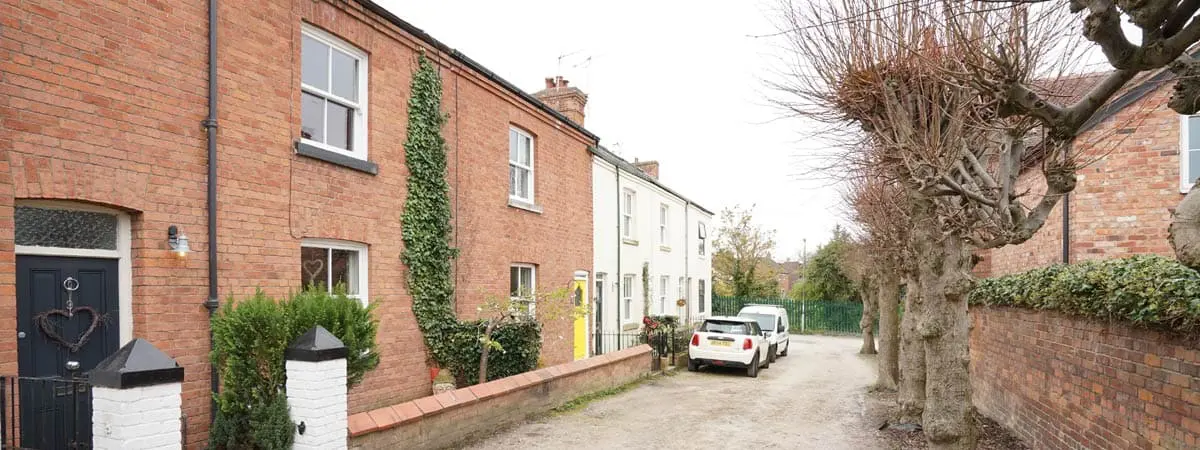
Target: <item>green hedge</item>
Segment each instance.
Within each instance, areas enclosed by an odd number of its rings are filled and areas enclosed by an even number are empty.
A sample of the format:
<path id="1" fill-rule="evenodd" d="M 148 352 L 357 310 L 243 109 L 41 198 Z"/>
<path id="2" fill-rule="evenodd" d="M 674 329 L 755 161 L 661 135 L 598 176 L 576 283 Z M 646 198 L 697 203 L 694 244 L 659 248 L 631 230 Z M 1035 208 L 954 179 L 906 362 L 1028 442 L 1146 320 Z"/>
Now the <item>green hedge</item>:
<path id="1" fill-rule="evenodd" d="M 372 317 L 373 305 L 369 307 L 347 296 L 340 286 L 330 293 L 323 287 L 314 287 L 278 301 L 259 291 L 253 297 L 240 301 L 229 300 L 212 320 L 213 348 L 211 358 L 220 375 L 221 391 L 216 397 L 219 408 L 210 434 L 209 449 L 290 449 L 295 426 L 289 418 L 285 395 L 286 381 L 284 351 L 292 341 L 316 325 L 321 325 L 341 340 L 347 348 L 347 378 L 348 388 L 358 384 L 366 373 L 379 365 L 379 353 L 375 341 L 379 323 Z"/>
<path id="2" fill-rule="evenodd" d="M 1185 333 L 1200 332 L 1200 274 L 1172 259 L 1147 255 L 1126 258 L 1090 261 L 1067 265 L 1056 265 L 1009 276 L 980 280 L 970 295 L 971 304 L 1013 306 L 1044 310 L 1052 310 L 1099 319 L 1127 321 L 1139 326 Z"/>
<path id="3" fill-rule="evenodd" d="M 502 351 L 493 350 L 489 353 L 488 372 L 488 380 L 494 380 L 534 370 L 537 366 L 541 347 L 541 325 L 534 321 L 522 320 L 502 324 L 493 331 L 491 339 L 502 346 Z M 475 385 L 478 381 L 479 366 L 482 349 L 480 339 L 487 325 L 486 321 L 477 320 L 458 322 L 448 340 L 443 344 L 445 348 L 455 350 L 447 353 L 449 360 L 448 367 L 458 378 L 458 386 Z"/>

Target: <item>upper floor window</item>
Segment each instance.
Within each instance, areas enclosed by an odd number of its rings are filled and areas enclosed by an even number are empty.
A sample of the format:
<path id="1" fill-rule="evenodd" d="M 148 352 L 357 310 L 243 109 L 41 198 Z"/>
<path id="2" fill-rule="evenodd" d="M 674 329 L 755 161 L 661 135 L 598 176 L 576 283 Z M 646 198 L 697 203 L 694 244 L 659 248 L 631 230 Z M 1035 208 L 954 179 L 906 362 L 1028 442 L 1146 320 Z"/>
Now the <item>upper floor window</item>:
<path id="1" fill-rule="evenodd" d="M 534 202 L 534 165 L 533 161 L 534 139 L 527 133 L 514 127 L 510 127 L 509 134 L 510 198 L 530 203 Z"/>
<path id="2" fill-rule="evenodd" d="M 301 137 L 304 142 L 328 150 L 365 160 L 367 156 L 366 110 L 367 102 L 367 54 L 326 32 L 305 24 L 302 28 L 301 71 L 302 102 L 301 107 Z"/>
<path id="3" fill-rule="evenodd" d="M 669 245 L 669 232 L 668 234 L 669 227 L 669 206 L 666 204 L 660 204 L 659 215 L 659 239 L 660 245 Z"/>
<path id="4" fill-rule="evenodd" d="M 1186 194 L 1200 176 L 1200 114 L 1191 116 L 1181 116 L 1180 126 L 1181 130 L 1180 141 L 1180 190 Z"/>
<path id="5" fill-rule="evenodd" d="M 698 223 L 698 255 L 705 255 L 706 251 L 706 227 L 704 223 Z"/>
<path id="6" fill-rule="evenodd" d="M 634 226 L 634 213 L 636 206 L 636 193 L 631 190 L 624 190 L 621 205 L 621 222 L 622 237 L 628 239 L 634 239 L 635 235 Z"/>
<path id="7" fill-rule="evenodd" d="M 368 274 L 367 249 L 365 245 L 353 242 L 319 239 L 305 239 L 301 245 L 301 279 L 304 286 L 319 286 L 330 291 L 336 288 L 344 288 L 347 296 L 357 299 L 365 304 L 367 299 Z"/>

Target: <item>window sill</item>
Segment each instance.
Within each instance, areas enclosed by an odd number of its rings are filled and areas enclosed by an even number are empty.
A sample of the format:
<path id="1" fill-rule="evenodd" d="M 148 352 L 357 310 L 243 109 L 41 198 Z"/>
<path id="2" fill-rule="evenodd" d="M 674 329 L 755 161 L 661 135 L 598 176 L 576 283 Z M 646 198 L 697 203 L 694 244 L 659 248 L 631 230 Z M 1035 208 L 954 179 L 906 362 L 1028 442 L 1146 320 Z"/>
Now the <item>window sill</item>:
<path id="1" fill-rule="evenodd" d="M 663 252 L 671 252 L 671 247 L 667 246 L 659 246 L 659 250 Z"/>
<path id="2" fill-rule="evenodd" d="M 622 242 L 627 245 L 636 246 L 640 245 L 638 244 L 640 243 L 636 240 L 627 238 L 622 238 Z"/>
<path id="3" fill-rule="evenodd" d="M 543 214 L 543 209 L 541 206 L 521 200 L 509 197 L 507 205 L 510 207 L 520 209 L 538 214 Z"/>
<path id="4" fill-rule="evenodd" d="M 639 329 L 640 325 L 641 324 L 634 322 L 630 322 L 632 323 L 628 323 L 622 324 L 622 328 L 621 326 L 622 331 L 631 331 Z"/>
<path id="5" fill-rule="evenodd" d="M 366 160 L 359 159 L 335 152 L 324 149 L 298 140 L 295 145 L 295 150 L 297 154 L 348 168 L 354 170 L 372 175 L 378 175 L 378 167 L 376 163 Z"/>

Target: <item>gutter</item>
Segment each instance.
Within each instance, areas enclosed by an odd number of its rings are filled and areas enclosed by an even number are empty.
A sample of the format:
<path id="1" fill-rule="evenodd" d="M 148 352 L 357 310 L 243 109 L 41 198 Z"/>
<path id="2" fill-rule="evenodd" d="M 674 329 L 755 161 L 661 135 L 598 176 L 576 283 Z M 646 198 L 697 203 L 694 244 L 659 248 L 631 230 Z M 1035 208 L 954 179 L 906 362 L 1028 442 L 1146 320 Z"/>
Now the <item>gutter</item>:
<path id="1" fill-rule="evenodd" d="M 548 106 L 528 93 L 518 88 L 460 52 L 439 41 L 424 31 L 401 19 L 386 9 L 370 0 L 355 0 L 366 9 L 376 14 L 439 51 L 447 54 L 455 60 L 521 98 L 527 102 L 591 139 L 598 145 L 600 138 L 561 113 Z"/>
<path id="2" fill-rule="evenodd" d="M 208 312 L 210 353 L 214 347 L 214 339 L 212 327 L 212 319 L 219 306 L 217 283 L 218 278 L 217 255 L 217 139 L 218 121 L 217 117 L 218 95 L 217 64 L 218 34 L 218 0 L 209 0 L 208 11 L 208 116 L 202 123 L 206 133 L 208 171 L 207 178 L 207 194 L 208 262 L 208 298 L 203 304 Z M 211 371 L 210 375 L 212 398 L 210 405 L 210 423 L 214 422 L 217 411 L 217 404 L 215 396 L 219 391 L 218 371 L 215 365 L 210 364 Z"/>

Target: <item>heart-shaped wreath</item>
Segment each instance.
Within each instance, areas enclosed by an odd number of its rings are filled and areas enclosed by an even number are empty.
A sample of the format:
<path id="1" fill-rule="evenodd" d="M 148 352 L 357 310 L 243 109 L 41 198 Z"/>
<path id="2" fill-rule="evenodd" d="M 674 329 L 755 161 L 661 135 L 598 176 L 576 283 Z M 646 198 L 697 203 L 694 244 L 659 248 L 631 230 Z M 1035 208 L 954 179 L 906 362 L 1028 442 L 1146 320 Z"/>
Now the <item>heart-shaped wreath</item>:
<path id="1" fill-rule="evenodd" d="M 53 342 L 68 349 L 73 353 L 77 351 L 85 345 L 91 335 L 102 322 L 105 317 L 97 313 L 91 306 L 78 306 L 68 309 L 56 309 L 44 311 L 33 316 L 33 321 L 47 338 Z M 85 313 L 91 316 L 91 321 L 87 329 L 72 342 L 67 340 L 61 333 L 62 327 L 55 324 L 53 318 L 57 316 L 69 320 L 79 313 Z"/>

